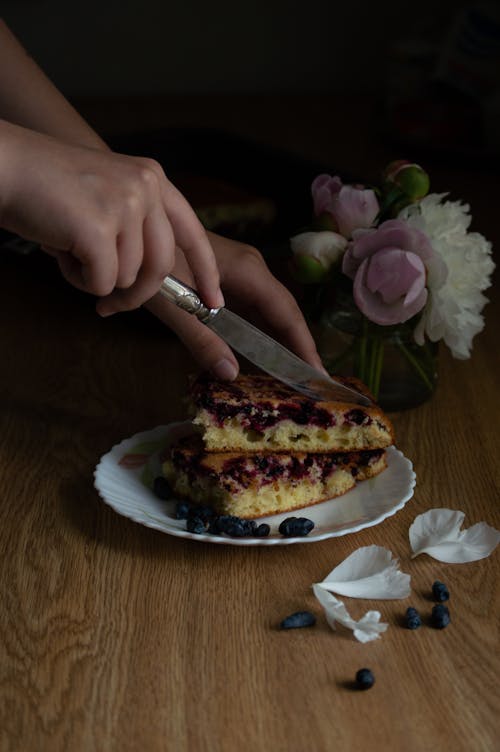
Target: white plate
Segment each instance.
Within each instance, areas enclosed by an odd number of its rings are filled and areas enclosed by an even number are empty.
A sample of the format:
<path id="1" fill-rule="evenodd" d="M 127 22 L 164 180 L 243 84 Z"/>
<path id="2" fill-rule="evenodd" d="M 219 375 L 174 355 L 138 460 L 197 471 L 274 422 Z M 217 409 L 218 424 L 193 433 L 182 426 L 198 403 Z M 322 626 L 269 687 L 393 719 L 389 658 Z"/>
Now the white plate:
<path id="1" fill-rule="evenodd" d="M 171 442 L 192 431 L 191 424 L 187 422 L 160 426 L 123 440 L 102 457 L 94 472 L 95 486 L 103 500 L 118 513 L 143 525 L 175 536 L 206 542 L 243 546 L 285 545 L 318 541 L 355 532 L 378 524 L 402 508 L 413 495 L 416 478 L 412 464 L 394 445 L 387 450 L 387 469 L 374 478 L 358 483 L 356 487 L 342 496 L 304 509 L 259 519 L 259 522 L 267 522 L 272 530 L 267 538 L 234 538 L 209 534 L 194 534 L 186 530 L 186 521 L 175 519 L 175 500 L 164 501 L 157 498 L 147 484 L 160 474 L 159 451 Z M 279 523 L 289 516 L 304 516 L 314 521 L 315 527 L 307 537 L 285 538 L 278 531 Z"/>

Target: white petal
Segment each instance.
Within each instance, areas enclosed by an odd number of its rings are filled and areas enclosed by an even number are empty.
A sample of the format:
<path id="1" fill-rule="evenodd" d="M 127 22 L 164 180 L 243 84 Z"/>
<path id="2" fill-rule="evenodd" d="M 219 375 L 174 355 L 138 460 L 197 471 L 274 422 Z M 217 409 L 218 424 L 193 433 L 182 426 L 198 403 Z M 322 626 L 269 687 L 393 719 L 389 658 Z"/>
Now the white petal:
<path id="1" fill-rule="evenodd" d="M 316 597 L 324 608 L 327 621 L 330 627 L 335 630 L 337 621 L 345 627 L 352 630 L 355 638 L 362 642 L 367 642 L 378 638 L 380 634 L 387 629 L 388 624 L 380 622 L 380 613 L 377 611 L 368 611 L 359 621 L 355 621 L 350 615 L 347 610 L 344 603 L 326 591 L 317 584 L 313 585 L 313 591 Z"/>
<path id="2" fill-rule="evenodd" d="M 387 628 L 389 624 L 380 622 L 380 613 L 377 611 L 368 611 L 357 623 L 353 633 L 354 635 L 359 641 L 364 643 L 378 638 Z"/>
<path id="3" fill-rule="evenodd" d="M 319 231 L 317 232 L 308 232 L 302 233 L 291 238 L 291 249 L 294 254 L 301 254 L 313 257 L 328 268 L 338 260 L 342 255 L 347 245 L 348 240 L 338 233 L 330 231 Z"/>
<path id="4" fill-rule="evenodd" d="M 466 515 L 461 511 L 442 508 L 443 509 L 433 509 L 416 517 L 409 531 L 410 544 L 413 552 L 412 558 L 422 553 L 426 553 L 436 559 L 448 563 L 462 563 L 479 560 L 491 554 L 500 541 L 500 532 L 483 521 L 465 530 L 460 529 Z"/>
<path id="5" fill-rule="evenodd" d="M 397 559 L 393 558 L 391 551 L 380 546 L 373 545 L 357 549 L 339 565 L 331 571 L 319 585 L 323 589 L 343 595 L 358 598 L 398 599 L 408 597 L 410 593 L 410 576 L 400 571 Z"/>

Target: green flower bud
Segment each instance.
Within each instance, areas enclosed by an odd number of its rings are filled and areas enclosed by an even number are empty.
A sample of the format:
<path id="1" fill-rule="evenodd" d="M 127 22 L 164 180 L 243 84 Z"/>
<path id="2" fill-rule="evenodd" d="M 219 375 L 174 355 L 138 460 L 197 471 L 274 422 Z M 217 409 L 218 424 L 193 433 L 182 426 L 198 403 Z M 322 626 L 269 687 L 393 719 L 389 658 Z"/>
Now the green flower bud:
<path id="1" fill-rule="evenodd" d="M 411 199 L 416 200 L 422 198 L 428 193 L 430 185 L 429 175 L 418 165 L 411 165 L 401 169 L 397 176 L 396 181 L 402 191 Z"/>
<path id="2" fill-rule="evenodd" d="M 295 279 L 300 282 L 306 284 L 318 283 L 323 281 L 327 278 L 329 271 L 318 260 L 310 256 L 299 254 L 294 256 L 292 263 L 292 273 Z"/>
<path id="3" fill-rule="evenodd" d="M 384 171 L 384 180 L 386 184 L 395 186 L 412 201 L 415 201 L 422 198 L 428 193 L 430 185 L 429 177 L 425 170 L 415 163 L 411 163 L 406 160 L 397 160 L 390 163 Z"/>

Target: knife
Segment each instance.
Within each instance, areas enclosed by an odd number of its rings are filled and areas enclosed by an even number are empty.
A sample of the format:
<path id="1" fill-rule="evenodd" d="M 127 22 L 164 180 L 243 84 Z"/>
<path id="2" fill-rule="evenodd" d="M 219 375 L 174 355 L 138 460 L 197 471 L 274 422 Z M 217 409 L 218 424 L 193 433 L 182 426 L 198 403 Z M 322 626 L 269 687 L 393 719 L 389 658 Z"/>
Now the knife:
<path id="1" fill-rule="evenodd" d="M 342 401 L 367 406 L 374 404 L 371 400 L 355 390 L 324 374 L 304 361 L 280 344 L 248 322 L 224 307 L 210 309 L 202 303 L 196 291 L 173 276 L 169 275 L 164 279 L 159 292 L 181 309 L 196 316 L 200 321 L 211 329 L 232 348 L 263 370 L 300 393 L 316 401 Z"/>

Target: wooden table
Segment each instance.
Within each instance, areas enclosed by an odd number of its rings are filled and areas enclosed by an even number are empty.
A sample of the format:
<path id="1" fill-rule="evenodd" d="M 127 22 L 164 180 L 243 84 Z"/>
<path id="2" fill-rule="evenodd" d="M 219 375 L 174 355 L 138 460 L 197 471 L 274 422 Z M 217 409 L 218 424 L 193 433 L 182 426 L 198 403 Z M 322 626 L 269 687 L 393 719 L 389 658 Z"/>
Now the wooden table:
<path id="1" fill-rule="evenodd" d="M 377 526 L 352 535 L 311 544 L 249 548 L 204 544 L 171 537 L 120 517 L 101 501 L 93 487 L 93 467 L 112 445 L 133 433 L 182 418 L 187 376 L 196 365 L 168 331 L 143 310 L 101 321 L 94 313 L 92 301 L 65 285 L 49 259 L 37 253 L 24 257 L 8 253 L 0 257 L 0 353 L 1 600 L 0 619 L 0 748 L 2 752 L 107 751 L 187 752 L 343 750 L 447 750 L 483 752 L 498 749 L 500 706 L 498 687 L 500 572 L 499 550 L 480 562 L 449 566 L 423 555 L 411 561 L 407 530 L 417 515 L 435 506 L 464 510 L 466 527 L 483 520 L 500 529 L 499 482 L 499 378 L 498 329 L 500 298 L 497 286 L 486 309 L 487 328 L 475 341 L 473 359 L 459 363 L 442 348 L 438 392 L 430 402 L 414 410 L 393 414 L 399 448 L 413 461 L 417 476 L 416 494 L 404 509 Z M 379 640 L 363 645 L 346 630 L 330 631 L 310 588 L 356 548 L 372 544 L 389 547 L 412 578 L 412 596 L 404 601 L 344 601 L 357 618 L 369 608 L 379 609 L 390 626 Z M 430 587 L 439 578 L 449 586 L 452 624 L 442 632 L 425 625 L 414 633 L 402 627 L 401 618 L 410 603 L 427 617 L 431 610 Z M 494 241 L 500 237 L 481 174 L 461 176 L 474 194 L 483 223 L 480 230 Z M 285 615 L 306 608 L 319 616 L 315 628 L 284 632 L 276 627 Z M 353 691 L 351 683 L 358 668 L 371 667 L 377 682 L 368 692 Z"/>

